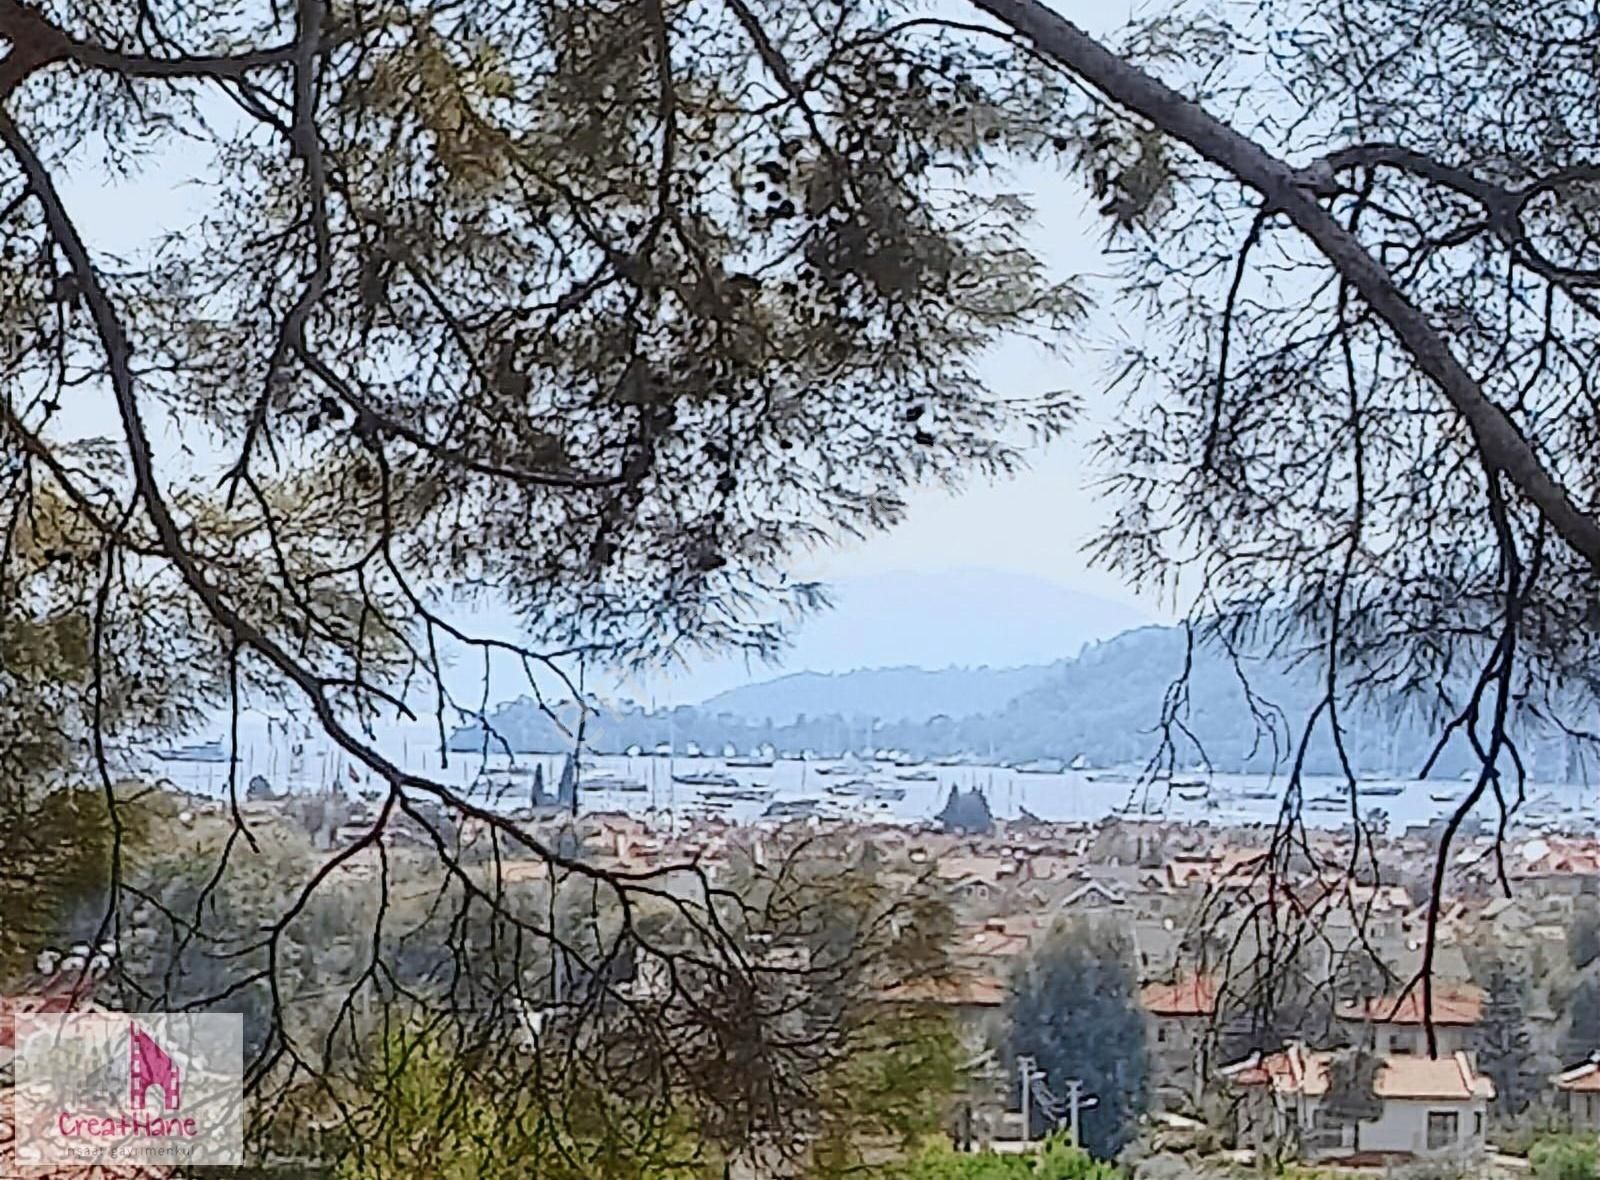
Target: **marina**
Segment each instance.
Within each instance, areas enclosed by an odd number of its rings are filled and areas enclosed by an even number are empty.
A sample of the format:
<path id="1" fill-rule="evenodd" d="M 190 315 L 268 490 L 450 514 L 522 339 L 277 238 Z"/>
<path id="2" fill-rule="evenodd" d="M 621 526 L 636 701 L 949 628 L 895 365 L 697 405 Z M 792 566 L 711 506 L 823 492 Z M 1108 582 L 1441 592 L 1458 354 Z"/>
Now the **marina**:
<path id="1" fill-rule="evenodd" d="M 1037 762 L 1011 767 L 984 764 L 969 755 L 921 759 L 891 751 L 826 759 L 814 751 L 767 760 L 764 752 L 716 756 L 685 749 L 676 753 L 658 749 L 582 757 L 579 776 L 579 810 L 718 815 L 740 823 L 795 816 L 923 823 L 941 811 L 952 789 L 981 792 L 995 817 L 1014 818 L 1026 812 L 1045 821 L 1091 822 L 1112 815 L 1225 825 L 1274 822 L 1281 812 L 1287 777 L 1184 771 L 1169 778 L 1151 775 L 1141 765 L 1047 770 Z M 353 793 L 382 786 L 378 778 L 326 739 L 302 730 L 291 742 L 282 723 L 262 729 L 242 725 L 237 764 L 224 740 L 206 735 L 132 761 L 135 774 L 218 797 L 260 775 L 275 792 L 315 792 L 338 784 Z M 553 796 L 567 758 L 563 752 L 491 755 L 453 753 L 441 760 L 436 739 L 420 726 L 378 733 L 378 749 L 405 769 L 431 779 L 481 805 L 510 811 L 527 805 L 536 779 Z M 1450 813 L 1472 790 L 1471 782 L 1381 776 L 1355 782 L 1358 811 L 1367 818 L 1382 813 L 1391 826 L 1425 824 Z M 1584 784 L 1530 783 L 1516 823 L 1526 829 L 1553 831 L 1592 826 L 1597 792 Z M 1350 821 L 1349 783 L 1334 776 L 1307 776 L 1301 784 L 1302 816 L 1309 825 L 1332 828 Z M 1485 792 L 1477 811 L 1488 820 L 1499 816 L 1493 792 Z"/>

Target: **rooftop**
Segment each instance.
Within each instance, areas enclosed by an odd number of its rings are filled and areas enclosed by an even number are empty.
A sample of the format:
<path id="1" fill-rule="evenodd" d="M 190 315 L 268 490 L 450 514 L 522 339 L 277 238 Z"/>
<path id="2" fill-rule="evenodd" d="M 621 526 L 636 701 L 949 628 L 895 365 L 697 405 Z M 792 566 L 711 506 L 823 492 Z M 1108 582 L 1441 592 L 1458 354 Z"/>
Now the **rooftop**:
<path id="1" fill-rule="evenodd" d="M 1478 1073 L 1466 1052 L 1436 1058 L 1399 1054 L 1383 1058 L 1373 1085 L 1378 1098 L 1410 1100 L 1465 1100 L 1494 1097 L 1494 1083 L 1485 1075 Z M 1296 1042 L 1281 1052 L 1265 1055 L 1257 1054 L 1222 1070 L 1223 1075 L 1238 1085 L 1271 1085 L 1277 1093 L 1320 1097 L 1328 1092 L 1328 1069 L 1334 1055 L 1329 1052 L 1311 1051 Z"/>
<path id="2" fill-rule="evenodd" d="M 1349 1020 L 1363 1020 L 1379 1023 L 1420 1025 L 1426 1022 L 1423 990 L 1419 985 L 1411 987 L 1400 995 L 1376 997 L 1338 1005 L 1337 1016 Z M 1471 985 L 1457 984 L 1435 987 L 1431 998 L 1432 1022 L 1436 1025 L 1470 1026 L 1480 1024 L 1485 994 L 1482 989 Z"/>
<path id="3" fill-rule="evenodd" d="M 1209 975 L 1189 974 L 1169 983 L 1149 983 L 1141 989 L 1140 997 L 1142 1006 L 1153 1015 L 1173 1017 L 1194 1016 L 1210 1016 L 1216 1012 L 1219 988 L 1215 979 Z"/>
<path id="4" fill-rule="evenodd" d="M 1569 1092 L 1593 1093 L 1600 1092 L 1600 1061 L 1593 1057 L 1582 1064 L 1562 1072 L 1554 1077 L 1553 1084 L 1558 1090 Z"/>

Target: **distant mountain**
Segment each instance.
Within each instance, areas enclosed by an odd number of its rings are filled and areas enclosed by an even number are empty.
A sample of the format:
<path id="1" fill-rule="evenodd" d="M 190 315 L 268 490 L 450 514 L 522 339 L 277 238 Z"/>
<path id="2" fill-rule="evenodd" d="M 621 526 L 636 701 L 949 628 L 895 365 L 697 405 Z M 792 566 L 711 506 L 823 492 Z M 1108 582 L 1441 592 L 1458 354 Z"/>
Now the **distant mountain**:
<path id="1" fill-rule="evenodd" d="M 935 670 L 913 667 L 872 668 L 840 673 L 800 672 L 722 692 L 704 701 L 701 712 L 786 724 L 804 716 L 876 717 L 888 721 L 925 721 L 940 715 L 961 717 L 997 711 L 1017 697 L 1040 686 L 1059 671 L 1061 663 L 1004 668 L 954 667 Z"/>
<path id="2" fill-rule="evenodd" d="M 1044 578 L 984 568 L 961 568 L 934 572 L 896 571 L 842 580 L 827 587 L 832 606 L 792 627 L 791 644 L 771 666 L 752 666 L 739 659 L 708 660 L 692 656 L 689 669 L 650 689 L 659 699 L 704 700 L 780 673 L 842 673 L 862 669 L 1005 669 L 1046 664 L 1078 653 L 1085 645 L 1152 621 L 1149 613 L 1134 606 L 1072 590 Z M 735 699 L 716 705 L 758 718 L 765 715 Z M 808 705 L 782 709 L 773 716 L 813 711 Z M 908 697 L 906 717 L 925 712 Z M 980 708 L 1005 702 L 986 695 Z"/>
<path id="3" fill-rule="evenodd" d="M 586 732 L 593 749 L 605 752 L 672 741 L 680 751 L 691 741 L 710 753 L 731 744 L 744 752 L 761 746 L 831 755 L 869 747 L 897 749 L 928 757 L 966 753 L 1000 760 L 1071 759 L 1081 754 L 1097 767 L 1143 762 L 1159 750 L 1158 726 L 1170 687 L 1185 665 L 1187 639 L 1179 628 L 1147 626 L 1124 633 L 1053 665 L 1002 669 L 961 669 L 917 674 L 915 669 L 879 669 L 827 677 L 788 677 L 727 695 L 744 713 L 717 704 L 652 711 L 629 705 L 591 719 Z M 1204 761 L 1218 771 L 1261 771 L 1290 762 L 1293 744 L 1318 699 L 1321 687 L 1315 669 L 1254 658 L 1239 662 L 1257 699 L 1281 710 L 1276 744 L 1258 729 L 1233 661 L 1203 646 L 1193 652 L 1187 694 L 1174 756 L 1181 765 Z M 1347 748 L 1358 771 L 1399 774 L 1419 770 L 1438 731 L 1435 725 L 1398 707 L 1347 707 L 1342 712 Z M 502 740 L 518 751 L 560 751 L 571 743 L 534 702 L 523 699 L 491 712 L 488 736 L 478 724 L 459 730 L 450 740 L 453 750 L 499 749 Z M 1524 732 L 1518 740 L 1524 758 L 1546 774 L 1563 775 L 1570 750 L 1556 735 Z M 1314 773 L 1334 772 L 1339 765 L 1325 725 L 1309 745 L 1305 769 Z M 1453 749 L 1435 768 L 1438 775 L 1456 775 L 1469 765 L 1470 752 Z M 908 703 L 890 697 L 896 683 L 924 694 Z M 833 707 L 790 709 L 797 701 L 831 698 Z M 970 693 L 963 709 L 957 689 Z M 924 713 L 937 698 L 939 712 Z"/>

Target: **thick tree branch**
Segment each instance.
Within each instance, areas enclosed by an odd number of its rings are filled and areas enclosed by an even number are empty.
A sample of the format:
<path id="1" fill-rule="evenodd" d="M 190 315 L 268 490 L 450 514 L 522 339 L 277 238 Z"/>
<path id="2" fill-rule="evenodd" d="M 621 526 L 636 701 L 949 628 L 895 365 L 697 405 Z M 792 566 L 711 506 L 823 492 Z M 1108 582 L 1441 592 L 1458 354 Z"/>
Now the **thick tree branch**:
<path id="1" fill-rule="evenodd" d="M 165 556 L 210 615 L 239 644 L 255 651 L 304 694 L 324 731 L 340 747 L 388 783 L 392 794 L 412 790 L 431 795 L 447 806 L 500 832 L 552 866 L 607 884 L 619 893 L 626 888 L 649 892 L 642 883 L 677 869 L 677 865 L 634 873 L 605 870 L 555 852 L 488 809 L 477 806 L 434 781 L 407 771 L 359 739 L 340 718 L 326 690 L 336 682 L 316 674 L 232 605 L 206 575 L 184 541 L 182 527 L 172 513 L 156 475 L 153 453 L 135 388 L 132 363 L 132 346 L 84 243 L 45 165 L 6 111 L 0 107 L 0 140 L 21 170 L 44 213 L 47 228 L 74 273 L 105 352 L 113 392 L 122 420 L 136 490 Z"/>
<path id="2" fill-rule="evenodd" d="M 1500 407 L 1489 398 L 1422 313 L 1397 287 L 1392 276 L 1318 201 L 1302 173 L 1150 75 L 1105 48 L 1077 26 L 1035 0 L 974 0 L 975 5 L 1031 41 L 1035 50 L 1107 96 L 1113 102 L 1187 145 L 1261 194 L 1305 234 L 1352 287 L 1387 324 L 1421 370 L 1431 378 L 1465 420 L 1488 465 L 1501 472 L 1528 498 L 1569 546 L 1595 568 L 1600 570 L 1600 520 L 1579 506 L 1544 466 L 1528 441 Z"/>
<path id="3" fill-rule="evenodd" d="M 236 81 L 257 70 L 284 65 L 292 61 L 297 47 L 288 45 L 235 55 L 183 55 L 160 57 L 125 53 L 72 37 L 32 5 L 16 0 L 0 0 L 0 38 L 10 43 L 9 53 L 0 64 L 0 97 L 8 95 L 31 74 L 50 64 L 66 61 L 128 77 L 156 79 L 183 78 Z"/>

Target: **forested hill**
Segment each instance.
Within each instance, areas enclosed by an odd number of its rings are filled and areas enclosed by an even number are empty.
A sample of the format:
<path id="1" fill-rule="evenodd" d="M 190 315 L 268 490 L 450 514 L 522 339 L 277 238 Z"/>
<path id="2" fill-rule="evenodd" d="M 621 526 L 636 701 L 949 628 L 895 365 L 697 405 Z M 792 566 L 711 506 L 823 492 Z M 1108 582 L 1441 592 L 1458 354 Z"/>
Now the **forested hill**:
<path id="1" fill-rule="evenodd" d="M 699 711 L 714 715 L 733 715 L 749 721 L 789 723 L 803 716 L 877 717 L 887 721 L 925 721 L 938 715 L 967 716 L 998 711 L 1016 698 L 1040 686 L 1060 670 L 1064 662 L 1005 668 L 959 667 L 936 669 L 905 667 L 872 668 L 840 673 L 800 672 L 726 691 L 706 700 Z"/>
<path id="2" fill-rule="evenodd" d="M 780 751 L 812 750 L 825 756 L 863 747 L 900 749 L 927 758 L 965 753 L 996 761 L 1085 757 L 1097 767 L 1140 762 L 1157 750 L 1164 698 L 1184 666 L 1186 641 L 1179 628 L 1151 626 L 1130 630 L 1055 664 L 1003 669 L 876 669 L 826 676 L 801 673 L 721 695 L 701 706 L 651 712 L 627 703 L 590 719 L 586 736 L 592 749 L 607 753 L 672 741 L 680 752 L 689 741 L 712 753 L 731 743 L 743 752 L 768 744 Z M 1233 663 L 1220 653 L 1201 648 L 1194 651 L 1184 723 L 1216 770 L 1266 770 L 1274 759 L 1273 743 L 1258 733 Z M 1437 730 L 1400 710 L 1345 708 L 1346 744 L 1359 771 L 1410 774 L 1422 766 Z M 1289 731 L 1298 734 L 1320 694 L 1315 671 L 1251 659 L 1242 667 L 1256 696 L 1282 709 Z M 519 752 L 563 750 L 572 744 L 534 702 L 524 699 L 502 705 L 489 716 L 491 729 Z M 1523 735 L 1523 755 L 1534 760 L 1534 773 L 1561 777 L 1566 749 L 1552 739 Z M 1309 771 L 1334 771 L 1337 765 L 1330 737 L 1314 739 L 1306 762 Z M 461 729 L 450 739 L 453 750 L 477 750 L 485 745 L 484 731 L 476 725 Z M 1443 759 L 1435 773 L 1454 776 L 1469 764 L 1464 749 Z M 1200 761 L 1199 750 L 1185 744 L 1177 753 L 1183 764 Z M 1287 759 L 1285 725 L 1280 723 L 1278 759 Z"/>

